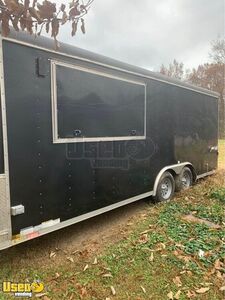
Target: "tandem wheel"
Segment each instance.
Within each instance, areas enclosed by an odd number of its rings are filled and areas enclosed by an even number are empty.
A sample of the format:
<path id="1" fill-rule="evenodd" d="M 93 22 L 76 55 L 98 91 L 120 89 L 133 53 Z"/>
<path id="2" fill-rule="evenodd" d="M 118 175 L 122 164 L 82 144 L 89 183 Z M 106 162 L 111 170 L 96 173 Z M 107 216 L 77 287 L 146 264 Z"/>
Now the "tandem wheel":
<path id="1" fill-rule="evenodd" d="M 156 194 L 153 198 L 157 202 L 167 201 L 172 199 L 174 195 L 175 189 L 175 180 L 173 176 L 170 172 L 165 172 L 161 177 L 158 184 Z"/>
<path id="2" fill-rule="evenodd" d="M 184 167 L 179 175 L 176 176 L 175 181 L 175 191 L 179 192 L 179 191 L 188 189 L 189 188 L 193 185 L 194 178 L 193 177 L 192 171 L 188 167 Z"/>

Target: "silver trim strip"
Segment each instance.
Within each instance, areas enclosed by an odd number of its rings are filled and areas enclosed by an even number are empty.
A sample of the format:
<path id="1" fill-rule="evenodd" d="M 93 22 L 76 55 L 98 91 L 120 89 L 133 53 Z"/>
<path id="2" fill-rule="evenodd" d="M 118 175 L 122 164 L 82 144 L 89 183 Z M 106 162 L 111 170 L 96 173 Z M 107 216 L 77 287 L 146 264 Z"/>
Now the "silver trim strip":
<path id="1" fill-rule="evenodd" d="M 146 105 L 147 99 L 147 85 L 145 82 L 137 81 L 125 78 L 120 76 L 116 76 L 108 73 L 102 72 L 92 69 L 90 69 L 72 64 L 67 63 L 60 61 L 55 60 L 51 60 L 51 89 L 52 111 L 52 118 L 53 140 L 53 144 L 72 143 L 94 142 L 109 141 L 114 141 L 137 140 L 142 140 L 146 139 L 146 130 L 147 126 L 146 124 L 147 120 L 146 111 L 147 103 Z M 87 73 L 96 74 L 100 76 L 110 78 L 127 82 L 143 86 L 145 91 L 144 102 L 144 114 L 143 119 L 144 123 L 143 126 L 144 136 L 132 136 L 110 137 L 95 137 L 89 138 L 91 137 L 75 138 L 77 137 L 69 138 L 58 138 L 58 126 L 57 103 L 57 66 L 63 66 L 63 67 L 82 71 Z"/>
<path id="2" fill-rule="evenodd" d="M 137 201 L 151 196 L 153 195 L 153 192 L 151 191 L 128 199 L 108 206 L 94 211 L 62 222 L 55 225 L 48 227 L 50 228 L 45 228 L 38 231 L 38 236 L 41 236 L 46 234 L 63 228 L 74 224 L 88 219 L 104 213 L 107 212 L 111 211 L 115 209 L 126 205 Z M 32 239 L 23 237 L 23 239 L 19 240 L 18 239 L 12 240 L 10 247 L 11 246 L 12 246 L 26 241 Z M 1 246 L 0 244 L 0 248 L 1 250 Z"/>
<path id="3" fill-rule="evenodd" d="M 219 96 L 214 95 L 206 92 L 200 91 L 196 89 L 187 87 L 180 84 L 180 85 L 166 80 L 160 79 L 150 76 L 144 75 L 140 73 L 129 71 L 118 67 L 114 67 L 106 64 L 95 61 L 92 61 L 89 59 L 84 58 L 62 52 L 58 52 L 54 50 L 51 50 L 47 48 L 39 46 L 24 42 L 19 41 L 15 39 L 7 37 L 2 37 L 2 39 L 8 41 L 13 42 L 17 44 L 24 45 L 33 48 L 45 51 L 70 58 L 73 58 L 78 60 L 87 62 L 98 65 L 104 67 L 111 68 L 111 69 L 123 72 L 144 78 L 150 79 L 161 82 L 171 85 L 183 88 L 184 89 L 190 90 L 195 92 L 198 93 L 206 95 L 219 99 Z"/>
<path id="4" fill-rule="evenodd" d="M 0 77 L 1 93 L 2 121 L 3 140 L 4 158 L 4 167 L 6 182 L 6 194 L 7 206 L 5 209 L 8 216 L 8 222 L 7 226 L 9 240 L 12 236 L 12 232 L 11 215 L 10 187 L 9 176 L 9 166 L 8 149 L 7 126 L 6 107 L 5 90 L 4 69 L 4 57 L 3 53 L 2 36 L 0 36 Z M 10 240 L 7 242 L 6 240 L 5 244 L 7 245 L 10 241 Z"/>
<path id="5" fill-rule="evenodd" d="M 216 170 L 212 170 L 214 171 L 211 171 L 201 174 L 197 176 L 197 180 L 208 176 L 212 175 L 216 173 Z"/>
<path id="6" fill-rule="evenodd" d="M 55 137 L 55 133 L 54 131 L 53 138 L 53 143 L 56 144 L 63 144 L 76 143 L 93 142 L 111 141 L 119 141 L 136 140 L 144 140 L 147 138 L 144 136 L 139 136 L 121 137 L 113 137 L 91 138 L 67 138 L 63 139 L 61 138 L 56 139 Z"/>

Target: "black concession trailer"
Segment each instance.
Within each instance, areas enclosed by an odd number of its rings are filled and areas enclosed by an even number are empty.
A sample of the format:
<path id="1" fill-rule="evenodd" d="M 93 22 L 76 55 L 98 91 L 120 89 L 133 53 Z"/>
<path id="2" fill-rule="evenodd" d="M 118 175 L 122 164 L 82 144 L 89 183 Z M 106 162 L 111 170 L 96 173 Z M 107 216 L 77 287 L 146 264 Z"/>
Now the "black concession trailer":
<path id="1" fill-rule="evenodd" d="M 0 74 L 1 102 L 0 143 L 0 250 L 9 247 L 141 199 L 152 196 L 159 200 L 171 199 L 175 190 L 185 189 L 198 179 L 214 173 L 217 167 L 218 143 L 218 95 L 210 91 L 195 87 L 173 79 L 62 43 L 59 51 L 54 51 L 54 41 L 40 37 L 36 39 L 24 33 L 11 33 L 9 38 L 0 37 Z"/>

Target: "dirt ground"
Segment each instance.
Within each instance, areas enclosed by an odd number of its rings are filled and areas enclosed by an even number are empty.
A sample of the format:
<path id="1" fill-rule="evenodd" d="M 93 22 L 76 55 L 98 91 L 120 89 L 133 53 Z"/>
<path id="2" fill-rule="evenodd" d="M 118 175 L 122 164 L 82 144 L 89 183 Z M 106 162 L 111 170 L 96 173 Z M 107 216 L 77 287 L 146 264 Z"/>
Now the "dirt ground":
<path id="1" fill-rule="evenodd" d="M 33 265 L 37 266 L 42 266 L 49 263 L 49 256 L 52 251 L 57 251 L 57 257 L 54 261 L 55 264 L 60 264 L 65 260 L 65 256 L 78 251 L 82 252 L 86 251 L 89 254 L 97 253 L 108 244 L 112 244 L 122 238 L 124 234 L 126 234 L 129 229 L 129 225 L 127 228 L 127 223 L 131 222 L 133 223 L 141 217 L 149 206 L 152 205 L 148 198 L 145 200 L 136 202 L 126 206 L 93 218 L 41 237 L 18 245 L 6 250 L 0 252 L 0 263 L 2 267 L 7 264 L 7 262 L 13 265 L 18 263 L 18 257 L 20 258 L 19 263 L 25 267 Z"/>

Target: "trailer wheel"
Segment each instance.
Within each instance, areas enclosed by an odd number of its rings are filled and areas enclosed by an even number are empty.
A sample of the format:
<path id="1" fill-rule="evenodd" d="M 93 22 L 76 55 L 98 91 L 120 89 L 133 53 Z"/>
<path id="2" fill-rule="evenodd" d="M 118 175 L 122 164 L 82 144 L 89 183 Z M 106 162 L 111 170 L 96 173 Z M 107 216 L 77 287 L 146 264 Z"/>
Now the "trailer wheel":
<path id="1" fill-rule="evenodd" d="M 176 191 L 179 191 L 184 190 L 190 188 L 193 184 L 193 176 L 192 172 L 189 167 L 184 167 L 180 174 L 176 177 L 175 184 L 176 182 Z"/>
<path id="2" fill-rule="evenodd" d="M 174 178 L 170 172 L 165 172 L 160 179 L 159 183 L 157 187 L 156 196 L 155 194 L 154 199 L 157 203 L 158 202 L 166 201 L 172 199 L 173 196 L 175 191 L 175 182 Z"/>

